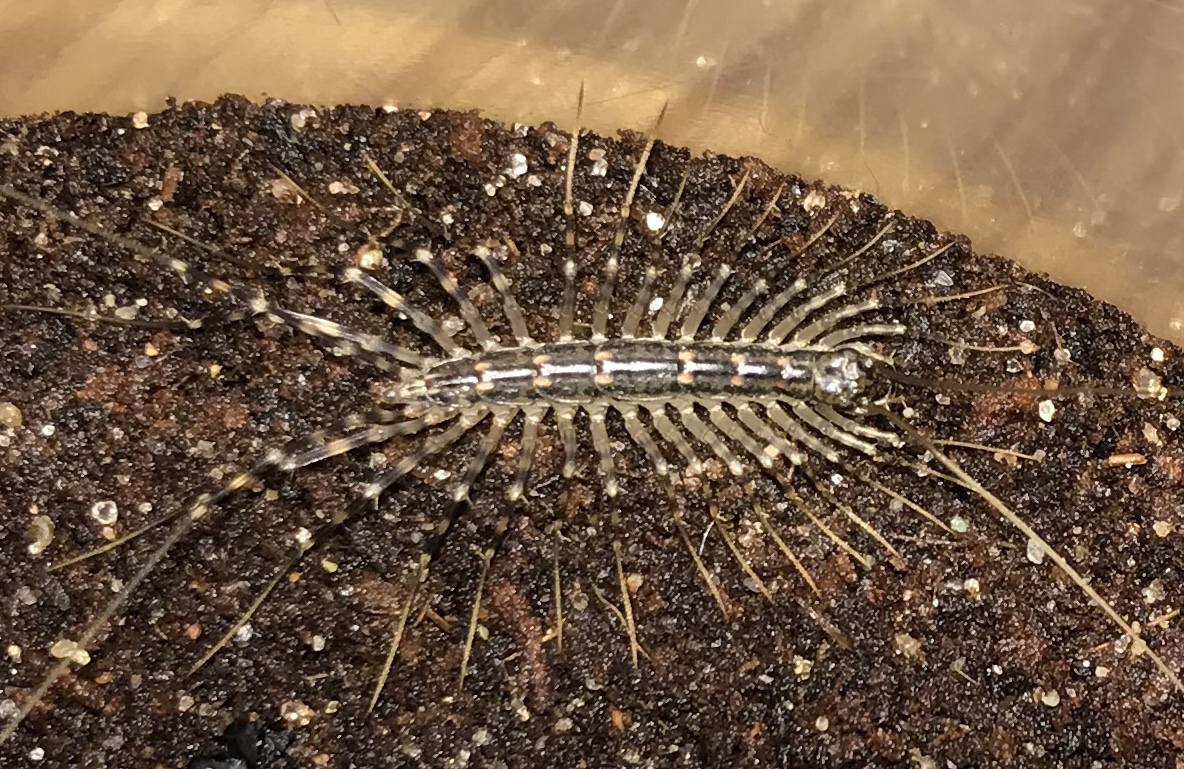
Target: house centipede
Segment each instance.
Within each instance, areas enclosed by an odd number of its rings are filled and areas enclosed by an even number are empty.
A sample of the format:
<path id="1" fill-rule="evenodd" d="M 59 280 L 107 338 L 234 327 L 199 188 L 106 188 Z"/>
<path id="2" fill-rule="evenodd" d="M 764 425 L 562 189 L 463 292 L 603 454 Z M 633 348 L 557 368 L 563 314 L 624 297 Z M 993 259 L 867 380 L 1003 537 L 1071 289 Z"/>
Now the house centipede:
<path id="1" fill-rule="evenodd" d="M 483 600 L 511 607 L 504 583 L 489 585 L 490 569 L 516 533 L 508 518 L 528 518 L 533 488 L 549 456 L 555 484 L 596 487 L 594 528 L 609 557 L 586 580 L 624 647 L 629 670 L 644 670 L 650 657 L 642 595 L 630 566 L 632 522 L 619 498 L 629 495 L 623 456 L 644 462 L 670 500 L 682 489 L 702 489 L 705 505 L 683 499 L 666 522 L 701 591 L 726 621 L 744 613 L 691 536 L 694 519 L 702 520 L 757 598 L 773 598 L 765 566 L 744 544 L 755 527 L 808 595 L 823 593 L 803 551 L 826 552 L 861 569 L 904 568 L 908 555 L 863 511 L 865 491 L 880 499 L 872 508 L 953 536 L 949 525 L 894 484 L 901 476 L 936 479 L 1009 521 L 1071 580 L 1178 687 L 1174 671 L 1047 541 L 949 455 L 957 448 L 910 426 L 917 391 L 940 384 L 913 373 L 936 360 L 969 355 L 1000 359 L 1034 352 L 1030 343 L 976 344 L 929 332 L 919 319 L 1014 288 L 988 281 L 941 293 L 966 245 L 931 231 L 899 237 L 909 224 L 886 210 L 869 225 L 854 216 L 876 202 L 792 181 L 775 182 L 760 166 L 732 164 L 712 205 L 699 198 L 696 228 L 679 226 L 694 168 L 685 158 L 683 172 L 656 184 L 646 170 L 667 149 L 651 133 L 611 158 L 578 129 L 569 138 L 548 129 L 536 134 L 539 157 L 520 161 L 548 168 L 553 231 L 536 239 L 533 264 L 521 256 L 525 239 L 447 233 L 462 218 L 450 211 L 429 218 L 424 179 L 393 180 L 374 143 L 350 156 L 358 174 L 342 186 L 367 187 L 386 223 L 371 227 L 346 223 L 295 173 L 277 169 L 265 191 L 278 201 L 301 200 L 339 231 L 362 241 L 342 274 L 356 304 L 375 299 L 398 318 L 384 334 L 294 309 L 181 258 L 109 231 L 61 209 L 82 202 L 46 204 L 6 182 L 0 193 L 11 205 L 90 235 L 229 300 L 233 311 L 319 339 L 340 355 L 372 364 L 383 379 L 375 407 L 276 450 L 191 506 L 178 506 L 83 555 L 166 531 L 112 602 L 72 643 L 86 650 L 170 551 L 236 493 L 264 485 L 269 476 L 311 467 L 376 444 L 408 446 L 345 507 L 330 513 L 290 552 L 194 667 L 205 667 L 238 636 L 269 595 L 313 549 L 401 489 L 411 477 L 444 493 L 437 516 L 425 530 L 388 624 L 389 642 L 365 710 L 377 708 L 405 641 L 415 628 L 434 623 L 462 652 L 453 677 L 458 692 L 473 673 Z M 507 501 L 478 531 L 468 608 L 443 618 L 426 597 L 446 550 L 492 491 L 477 495 L 487 475 L 499 473 Z M 576 525 L 539 527 L 550 599 L 546 639 L 559 655 L 572 638 L 559 558 Z M 602 240 L 585 237 L 585 200 L 596 177 L 616 193 L 602 208 Z M 24 702 L 28 712 L 70 666 L 66 658 Z M 782 518 L 788 511 L 806 522 L 815 539 L 804 546 L 791 544 L 798 532 Z M 822 616 L 809 623 L 842 646 L 846 630 Z M 392 279 L 382 280 L 363 267 L 377 254 L 391 261 Z M 737 484 L 753 489 L 745 514 L 742 500 L 712 490 Z M 502 180 L 532 184 L 513 154 Z M 279 165 L 300 164 L 298 147 L 280 142 Z M 432 471 L 432 462 L 456 452 L 451 471 Z M 533 279 L 543 284 L 526 301 L 519 290 Z M 550 296 L 554 312 L 527 312 Z M 470 125 L 454 121 L 448 128 L 464 138 Z M 516 454 L 500 453 L 516 434 Z M 575 173 L 583 158 L 594 173 Z"/>

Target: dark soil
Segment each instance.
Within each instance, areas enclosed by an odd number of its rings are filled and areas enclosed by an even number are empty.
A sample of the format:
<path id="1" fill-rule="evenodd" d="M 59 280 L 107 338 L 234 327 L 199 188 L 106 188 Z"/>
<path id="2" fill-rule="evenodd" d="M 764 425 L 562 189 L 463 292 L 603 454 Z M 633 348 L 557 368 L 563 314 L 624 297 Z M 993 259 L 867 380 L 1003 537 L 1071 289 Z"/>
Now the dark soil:
<path id="1" fill-rule="evenodd" d="M 891 559 L 822 498 L 804 471 L 792 486 L 876 565 L 864 569 L 810 525 L 770 477 L 733 478 L 712 462 L 705 478 L 666 488 L 614 420 L 622 487 L 618 513 L 603 493 L 585 424 L 579 474 L 564 482 L 560 442 L 545 430 L 527 503 L 516 508 L 502 500 L 516 461 L 517 429 L 511 430 L 421 589 L 433 611 L 415 613 L 375 712 L 365 712 L 425 538 L 447 510 L 448 479 L 412 479 L 308 557 L 260 609 L 250 628 L 191 678 L 185 672 L 245 609 L 292 550 L 298 528 L 315 529 L 357 497 L 359 484 L 415 445 L 406 441 L 332 460 L 236 496 L 185 537 L 91 650 L 92 661 L 64 677 L 0 750 L 2 767 L 565 767 L 670 766 L 1179 767 L 1184 759 L 1184 700 L 1147 657 L 1122 654 L 1121 632 L 1048 562 L 1032 564 L 1023 538 L 969 491 L 894 467 L 874 468 L 875 477 L 948 521 L 961 516 L 970 531 L 955 535 L 916 518 L 841 469 L 812 463 L 820 485 L 845 474 L 834 494 L 880 528 L 905 558 Z M 105 542 L 91 507 L 114 501 L 121 535 L 214 489 L 274 447 L 369 406 L 383 375 L 360 358 L 335 355 L 325 344 L 255 318 L 242 319 L 152 262 L 9 200 L 0 202 L 0 303 L 129 316 L 165 327 L 95 322 L 31 311 L 0 312 L 0 401 L 17 407 L 23 424 L 0 432 L 0 644 L 10 650 L 0 673 L 0 709 L 7 721 L 50 668 L 53 642 L 74 637 L 148 557 L 165 528 L 115 552 L 54 572 L 47 565 Z M 293 126 L 299 107 L 231 99 L 167 110 L 136 130 L 130 118 L 73 114 L 0 121 L 0 181 L 264 293 L 276 302 L 428 350 L 411 327 L 336 278 L 362 245 L 400 219 L 399 205 L 363 164 L 368 152 L 418 211 L 382 242 L 389 264 L 374 274 L 438 316 L 456 313 L 427 271 L 405 258 L 405 247 L 426 245 L 444 254 L 466 288 L 483 277 L 467 250 L 482 240 L 512 238 L 519 251 L 505 264 L 538 339 L 553 339 L 562 282 L 564 130 L 507 128 L 467 114 L 332 108 Z M 1184 605 L 1184 452 L 1176 402 L 1097 392 L 1058 398 L 1051 423 L 1024 389 L 1052 383 L 1125 389 L 1147 367 L 1169 384 L 1184 382 L 1181 350 L 1147 335 L 1123 312 L 957 242 L 938 258 L 881 286 L 888 310 L 914 330 L 893 348 L 900 367 L 918 376 L 1000 385 L 1000 392 L 902 391 L 916 427 L 929 435 L 1043 453 L 1044 461 L 1001 461 L 988 452 L 949 449 L 957 460 L 1064 552 L 1177 672 L 1184 668 L 1181 622 L 1148 623 Z M 873 238 L 891 213 L 873 199 L 778 173 L 751 159 L 700 157 L 661 144 L 654 150 L 622 251 L 620 319 L 649 261 L 664 269 L 656 290 L 664 295 L 679 261 L 747 172 L 745 193 L 705 244 L 702 276 L 726 259 L 739 271 L 721 297 L 733 302 L 756 275 L 770 274 L 773 290 L 826 270 Z M 643 139 L 583 137 L 575 195 L 595 208 L 579 220 L 581 318 L 589 318 L 618 207 Z M 894 231 L 848 267 L 855 279 L 909 264 L 949 240 L 926 222 L 899 216 Z M 612 542 L 620 540 L 643 657 L 634 668 L 622 625 L 601 599 L 622 606 Z M 484 548 L 496 544 L 466 683 L 457 691 L 463 642 Z M 818 581 L 815 597 L 771 541 L 758 533 L 752 502 L 761 504 Z M 686 173 L 686 190 L 662 248 L 643 239 L 645 211 L 665 211 Z M 690 558 L 671 513 L 679 511 L 729 610 L 725 620 Z M 774 601 L 755 590 L 707 514 L 711 502 Z M 934 336 L 999 347 L 1034 340 L 1037 353 L 967 351 L 962 364 Z M 561 653 L 554 638 L 555 522 L 563 534 L 558 560 L 566 620 Z M 214 257 L 142 223 L 146 216 L 232 255 Z M 45 554 L 29 554 L 34 517 L 48 516 L 56 530 Z M 503 338 L 510 338 L 492 290 L 472 295 Z M 999 286 L 999 291 L 937 305 L 900 301 Z M 462 472 L 478 435 L 430 468 Z M 832 231 L 801 258 L 791 254 L 838 212 Z M 276 171 L 282 169 L 318 202 L 298 201 Z M 778 210 L 746 237 L 783 183 Z M 604 149 L 605 175 L 593 175 L 592 149 Z M 517 152 L 527 158 L 527 174 L 507 173 Z M 1111 464 L 1122 453 L 1143 455 L 1145 464 Z"/>

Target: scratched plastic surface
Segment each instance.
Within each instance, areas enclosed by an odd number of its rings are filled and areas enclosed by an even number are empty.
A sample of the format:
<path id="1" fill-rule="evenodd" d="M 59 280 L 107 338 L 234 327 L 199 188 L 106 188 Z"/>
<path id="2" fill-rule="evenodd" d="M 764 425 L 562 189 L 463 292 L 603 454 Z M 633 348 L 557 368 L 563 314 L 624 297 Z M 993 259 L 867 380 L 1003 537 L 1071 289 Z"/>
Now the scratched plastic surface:
<path id="1" fill-rule="evenodd" d="M 1160 0 L 921 0 L 905 3 L 803 0 L 580 0 L 542 4 L 517 0 L 286 0 L 59 0 L 42 4 L 0 0 L 0 115 L 63 109 L 124 112 L 161 107 L 166 97 L 209 99 L 224 91 L 318 103 L 354 102 L 475 108 L 508 121 L 572 123 L 580 81 L 589 91 L 584 124 L 598 130 L 648 127 L 665 102 L 670 106 L 661 137 L 700 149 L 757 155 L 780 168 L 875 192 L 886 202 L 973 237 L 980 248 L 1003 254 L 1130 310 L 1154 332 L 1184 342 L 1184 119 L 1184 2 Z"/>

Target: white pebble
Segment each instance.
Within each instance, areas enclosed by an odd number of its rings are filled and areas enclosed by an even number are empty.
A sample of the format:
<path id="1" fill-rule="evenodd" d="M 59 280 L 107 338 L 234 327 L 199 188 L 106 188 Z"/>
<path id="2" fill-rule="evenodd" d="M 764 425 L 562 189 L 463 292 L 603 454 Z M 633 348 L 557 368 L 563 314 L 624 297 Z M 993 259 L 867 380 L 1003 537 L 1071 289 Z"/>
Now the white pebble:
<path id="1" fill-rule="evenodd" d="M 149 122 L 147 113 L 143 111 L 137 111 L 132 117 L 132 127 L 138 129 L 143 129 L 148 127 Z"/>
<path id="2" fill-rule="evenodd" d="M 1151 361 L 1159 363 L 1165 361 L 1165 354 L 1163 350 L 1158 347 L 1154 347 L 1150 353 Z"/>
<path id="3" fill-rule="evenodd" d="M 1031 563 L 1039 565 L 1043 562 L 1045 555 L 1045 551 L 1039 542 L 1033 539 L 1029 539 L 1027 544 L 1026 553 L 1026 557 Z"/>
<path id="4" fill-rule="evenodd" d="M 528 165 L 526 157 L 520 153 L 516 153 L 511 156 L 508 174 L 514 178 L 518 178 L 526 174 L 528 170 Z"/>
<path id="5" fill-rule="evenodd" d="M 92 507 L 90 513 L 92 518 L 99 524 L 103 526 L 110 526 L 117 522 L 118 518 L 118 509 L 116 503 L 111 500 L 103 500 L 95 503 Z"/>
<path id="6" fill-rule="evenodd" d="M 578 205 L 578 211 L 580 215 L 586 217 L 591 215 L 593 211 L 593 208 L 592 204 L 586 201 L 580 201 Z"/>
<path id="7" fill-rule="evenodd" d="M 666 222 L 665 218 L 661 213 L 655 212 L 648 212 L 645 217 L 645 222 L 646 226 L 650 231 L 655 232 L 659 231 L 664 227 Z"/>
<path id="8" fill-rule="evenodd" d="M 1053 420 L 1056 412 L 1055 404 L 1050 400 L 1044 400 L 1039 403 L 1038 410 L 1039 415 L 1042 420 L 1049 423 Z"/>
<path id="9" fill-rule="evenodd" d="M 1029 333 L 1035 330 L 1035 324 L 1033 321 L 1024 319 L 1020 322 L 1019 326 L 1019 330 L 1024 333 Z"/>

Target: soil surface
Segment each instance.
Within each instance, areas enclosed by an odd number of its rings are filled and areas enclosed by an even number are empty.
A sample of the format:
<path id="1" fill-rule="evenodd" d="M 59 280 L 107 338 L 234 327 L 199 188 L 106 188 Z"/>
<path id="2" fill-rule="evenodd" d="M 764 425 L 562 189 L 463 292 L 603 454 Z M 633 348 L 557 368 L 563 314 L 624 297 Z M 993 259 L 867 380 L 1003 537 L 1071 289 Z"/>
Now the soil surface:
<path id="1" fill-rule="evenodd" d="M 577 475 L 563 478 L 563 445 L 547 421 L 524 503 L 505 501 L 521 442 L 512 424 L 417 591 L 415 563 L 450 510 L 449 492 L 479 444 L 483 426 L 309 551 L 221 652 L 192 675 L 187 672 L 248 607 L 303 539 L 352 506 L 361 486 L 419 445 L 404 438 L 267 480 L 229 498 L 186 533 L 77 664 L 34 708 L 0 752 L 3 767 L 867 767 L 1180 767 L 1184 758 L 1184 695 L 1043 555 L 972 492 L 909 466 L 845 455 L 848 467 L 816 457 L 779 479 L 750 465 L 741 479 L 710 459 L 702 476 L 661 482 L 618 418 L 608 420 L 622 494 L 606 497 L 585 418 L 580 419 Z M 950 446 L 944 450 L 1058 548 L 1175 671 L 1184 670 L 1184 632 L 1174 614 L 1184 603 L 1184 454 L 1177 397 L 1138 399 L 1133 382 L 1184 383 L 1181 350 L 1150 337 L 1125 314 L 854 193 L 778 173 L 756 160 L 701 156 L 658 143 L 624 227 L 612 337 L 651 264 L 659 269 L 654 295 L 667 296 L 684 254 L 701 251 L 695 296 L 722 262 L 736 268 L 706 323 L 763 275 L 773 291 L 841 269 L 849 287 L 901 270 L 852 294 L 885 304 L 858 319 L 904 322 L 909 331 L 883 343 L 901 373 L 986 387 L 895 386 L 890 405 L 924 435 L 1009 449 L 1037 459 Z M 49 566 L 188 506 L 275 448 L 369 408 L 391 372 L 236 307 L 143 256 L 11 200 L 0 201 L 0 625 L 0 715 L 10 720 L 84 627 L 152 555 L 169 524 L 109 553 L 55 571 Z M 498 297 L 469 251 L 479 243 L 513 241 L 502 263 L 537 340 L 554 339 L 563 287 L 565 129 L 506 127 L 470 114 L 306 107 L 229 98 L 136 118 L 71 114 L 0 121 L 0 182 L 297 309 L 431 353 L 430 342 L 370 296 L 338 279 L 344 266 L 380 262 L 372 274 L 454 329 L 458 310 L 408 248 L 438 252 L 502 340 L 512 340 Z M 578 333 L 584 335 L 644 137 L 583 135 L 575 178 Z M 407 599 L 414 607 L 374 712 L 367 706 Z M 474 595 L 483 597 L 463 687 L 458 684 Z M 872 486 L 871 479 L 906 497 L 949 527 L 936 525 Z M 771 525 L 818 586 L 814 593 L 769 532 Z M 901 556 L 892 556 L 845 513 L 867 520 Z M 921 447 L 906 447 L 901 460 L 938 467 Z M 633 616 L 640 651 L 633 665 L 625 611 Z M 562 649 L 556 636 L 556 581 L 562 586 Z M 366 155 L 386 174 L 402 202 L 365 165 Z M 98 314 L 103 322 L 13 306 Z M 145 223 L 167 225 L 216 253 Z M 743 181 L 736 203 L 709 229 Z"/>

